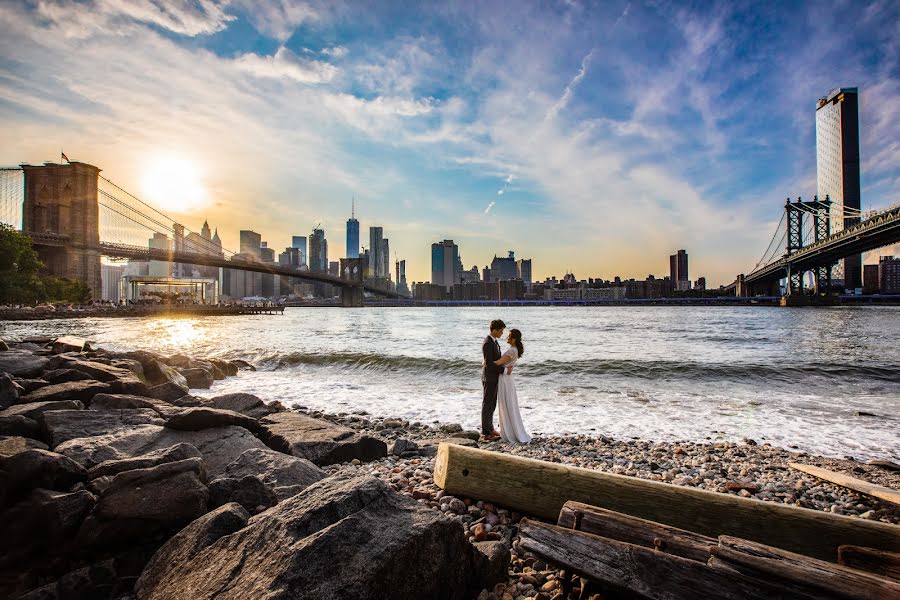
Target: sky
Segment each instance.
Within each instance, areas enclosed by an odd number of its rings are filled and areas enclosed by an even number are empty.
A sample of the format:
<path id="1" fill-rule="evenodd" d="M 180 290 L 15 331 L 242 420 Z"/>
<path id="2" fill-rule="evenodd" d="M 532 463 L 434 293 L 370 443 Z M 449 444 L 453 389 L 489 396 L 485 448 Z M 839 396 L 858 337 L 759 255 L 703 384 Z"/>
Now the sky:
<path id="1" fill-rule="evenodd" d="M 668 256 L 683 247 L 690 256 L 690 276 L 718 286 L 750 271 L 765 251 L 788 198 L 815 196 L 815 102 L 837 86 L 860 88 L 862 208 L 885 208 L 900 200 L 900 3 L 890 0 L 801 3 L 626 1 L 376 3 L 233 0 L 5 0 L 0 8 L 0 165 L 58 160 L 61 148 L 70 159 L 98 165 L 107 177 L 196 231 L 207 218 L 228 248 L 237 249 L 239 229 L 253 228 L 277 251 L 318 224 L 327 232 L 330 260 L 345 254 L 345 223 L 354 197 L 364 247 L 370 225 L 382 226 L 395 256 L 406 260 L 409 281 L 430 280 L 430 243 L 453 238 L 466 268 L 487 266 L 495 255 L 533 259 L 534 280 L 574 272 L 578 278 L 668 275 Z"/>

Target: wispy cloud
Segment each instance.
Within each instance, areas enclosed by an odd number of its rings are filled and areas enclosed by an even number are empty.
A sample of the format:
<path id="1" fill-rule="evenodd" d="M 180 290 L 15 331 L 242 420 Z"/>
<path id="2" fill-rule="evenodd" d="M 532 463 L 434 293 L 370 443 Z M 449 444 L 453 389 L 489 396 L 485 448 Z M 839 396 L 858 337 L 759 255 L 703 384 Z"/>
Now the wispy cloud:
<path id="1" fill-rule="evenodd" d="M 282 45 L 272 56 L 262 56 L 250 53 L 239 56 L 234 62 L 237 69 L 257 77 L 272 78 L 287 78 L 303 83 L 321 83 L 330 81 L 338 74 L 338 69 L 334 65 L 320 61 L 302 59 Z"/>

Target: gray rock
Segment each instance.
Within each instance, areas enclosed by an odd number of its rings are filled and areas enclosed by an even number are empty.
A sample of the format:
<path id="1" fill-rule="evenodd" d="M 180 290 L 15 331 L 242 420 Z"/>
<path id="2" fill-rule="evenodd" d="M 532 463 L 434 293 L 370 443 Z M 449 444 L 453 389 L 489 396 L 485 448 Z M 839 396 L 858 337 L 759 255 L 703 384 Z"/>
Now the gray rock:
<path id="1" fill-rule="evenodd" d="M 0 352 L 4 352 L 9 350 L 9 346 L 1 339 L 0 340 Z"/>
<path id="2" fill-rule="evenodd" d="M 224 373 L 225 376 L 236 376 L 239 370 L 237 365 L 225 360 L 212 358 L 210 361 L 211 362 Z"/>
<path id="3" fill-rule="evenodd" d="M 473 543 L 475 551 L 475 569 L 484 588 L 490 589 L 498 583 L 507 581 L 510 561 L 510 549 L 503 541 L 482 541 Z"/>
<path id="4" fill-rule="evenodd" d="M 47 435 L 47 440 L 52 448 L 70 440 L 81 438 L 86 438 L 109 434 L 119 430 L 128 430 L 139 425 L 162 425 L 166 422 L 152 409 L 126 409 L 113 411 L 105 410 L 73 410 L 45 411 L 41 416 L 44 429 Z"/>
<path id="5" fill-rule="evenodd" d="M 106 435 L 71 440 L 56 447 L 55 451 L 71 458 L 88 469 L 108 460 L 118 460 L 138 457 L 182 443 L 192 444 L 203 456 L 210 477 L 215 478 L 222 474 L 226 466 L 246 450 L 253 448 L 265 448 L 265 445 L 250 432 L 242 427 L 233 426 L 195 431 L 181 431 L 154 425 L 139 425 L 132 429 L 115 432 Z"/>
<path id="6" fill-rule="evenodd" d="M 42 378 L 51 384 L 68 383 L 66 382 L 91 380 L 95 378 L 81 371 L 64 367 L 55 370 L 47 371 Z"/>
<path id="7" fill-rule="evenodd" d="M 12 405 L 17 403 L 20 395 L 24 390 L 19 384 L 14 381 L 12 376 L 3 372 L 0 376 L 0 410 L 5 409 Z"/>
<path id="8" fill-rule="evenodd" d="M 261 434 L 271 448 L 299 457 L 304 458 L 320 466 L 350 461 L 355 458 L 364 461 L 370 461 L 387 456 L 387 446 L 382 440 L 358 433 L 350 429 L 323 420 L 315 419 L 295 412 L 285 412 L 267 416 L 259 421 L 265 431 Z"/>
<path id="9" fill-rule="evenodd" d="M 39 424 L 36 420 L 20 415 L 12 415 L 10 416 L 0 416 L 0 435 L 5 436 L 19 436 L 29 438 L 39 438 L 41 433 Z"/>
<path id="10" fill-rule="evenodd" d="M 172 531 L 204 514 L 207 508 L 209 493 L 204 483 L 205 475 L 203 460 L 198 457 L 161 464 L 153 467 L 122 472 L 114 476 L 102 486 L 100 496 L 90 515 L 81 526 L 75 543 L 92 547 L 120 544 L 135 539 L 140 539 L 160 531 Z"/>
<path id="11" fill-rule="evenodd" d="M 156 355 L 145 351 L 136 351 L 113 355 L 119 360 L 135 361 L 141 365 L 141 370 L 144 378 L 149 385 L 158 385 L 171 380 L 163 370 L 163 366 Z"/>
<path id="12" fill-rule="evenodd" d="M 21 436 L 10 436 L 2 435 L 0 438 L 0 457 L 7 457 L 27 450 L 34 449 L 49 450 L 47 445 L 37 440 Z"/>
<path id="13" fill-rule="evenodd" d="M 138 361 L 133 359 L 118 358 L 110 359 L 110 364 L 115 367 L 129 370 L 132 374 L 143 381 L 147 381 L 142 364 Z"/>
<path id="14" fill-rule="evenodd" d="M 24 395 L 42 387 L 49 385 L 49 382 L 44 379 L 36 378 L 17 379 L 16 381 L 25 393 L 20 392 L 20 396 Z"/>
<path id="15" fill-rule="evenodd" d="M 110 558 L 104 561 L 87 566 L 65 574 L 55 581 L 16 598 L 19 600 L 85 600 L 121 598 L 131 590 L 127 580 L 123 581 L 120 573 L 116 570 L 115 559 Z"/>
<path id="16" fill-rule="evenodd" d="M 205 407 L 192 407 L 172 416 L 166 421 L 165 426 L 174 429 L 189 431 L 194 431 L 231 425 L 241 426 L 251 431 L 260 432 L 260 426 L 257 420 L 236 412 Z"/>
<path id="17" fill-rule="evenodd" d="M 7 506 L 12 499 L 35 488 L 41 488 L 60 491 L 67 491 L 77 483 L 87 481 L 87 472 L 81 465 L 64 456 L 41 449 L 27 449 L 8 456 L 0 457 L 0 506 Z"/>
<path id="18" fill-rule="evenodd" d="M 77 400 L 60 400 L 56 401 L 32 402 L 12 406 L 0 412 L 0 418 L 19 415 L 27 417 L 31 419 L 38 420 L 40 416 L 43 412 L 55 410 L 80 410 L 84 408 L 83 403 Z"/>
<path id="19" fill-rule="evenodd" d="M 11 349 L 0 354 L 0 372 L 6 372 L 13 376 L 27 378 L 40 376 L 49 363 L 49 359 L 41 356 L 36 356 L 28 351 L 16 349 Z"/>
<path id="20" fill-rule="evenodd" d="M 254 514 L 277 504 L 278 500 L 273 490 L 252 474 L 239 478 L 224 477 L 213 480 L 209 485 L 209 508 L 216 508 L 232 502 L 236 502 L 246 509 L 249 513 Z"/>
<path id="21" fill-rule="evenodd" d="M 214 378 L 211 372 L 202 368 L 183 368 L 178 370 L 185 378 L 189 388 L 194 389 L 202 388 L 203 389 L 209 389 L 214 382 Z"/>
<path id="22" fill-rule="evenodd" d="M 156 400 L 145 397 L 126 394 L 98 394 L 92 399 L 90 407 L 93 410 L 110 410 L 133 409 L 143 408 L 156 410 Z"/>
<path id="23" fill-rule="evenodd" d="M 152 452 L 136 458 L 106 461 L 91 468 L 87 473 L 88 479 L 94 479 L 105 476 L 112 476 L 125 471 L 150 468 L 162 464 L 194 458 L 202 458 L 201 454 L 193 445 L 186 443 L 180 443 L 173 446 Z"/>
<path id="24" fill-rule="evenodd" d="M 236 359 L 229 361 L 231 365 L 239 369 L 243 369 L 251 371 L 257 371 L 256 367 L 247 361 L 240 359 Z"/>
<path id="25" fill-rule="evenodd" d="M 175 406 L 188 408 L 193 407 L 199 407 L 202 403 L 201 399 L 193 395 L 187 394 L 171 402 Z"/>
<path id="26" fill-rule="evenodd" d="M 73 336 L 63 336 L 56 339 L 52 345 L 53 354 L 58 354 L 70 352 L 76 352 L 89 351 L 90 347 L 87 340 Z"/>
<path id="27" fill-rule="evenodd" d="M 440 443 L 446 443 L 460 445 L 470 447 L 478 447 L 478 445 L 475 441 L 465 438 L 450 437 L 448 438 L 436 438 L 419 440 L 418 445 L 420 453 L 426 456 L 435 456 L 439 447 Z"/>
<path id="28" fill-rule="evenodd" d="M 382 480 L 365 477 L 347 479 L 331 477 L 309 487 L 305 491 L 250 519 L 245 526 L 203 546 L 197 542 L 209 517 L 203 517 L 166 543 L 155 555 L 142 574 L 135 588 L 139 600 L 158 600 L 188 597 L 198 600 L 215 598 L 219 600 L 254 598 L 303 600 L 309 598 L 399 599 L 414 598 L 457 599 L 474 597 L 481 588 L 473 568 L 473 551 L 458 523 L 391 490 Z"/>
<path id="29" fill-rule="evenodd" d="M 147 392 L 147 396 L 153 398 L 169 402 L 172 402 L 188 394 L 189 389 L 186 384 L 183 385 L 175 381 L 170 381 L 150 388 Z"/>
<path id="30" fill-rule="evenodd" d="M 225 468 L 226 477 L 239 478 L 250 476 L 254 476 L 258 478 L 271 488 L 279 501 L 297 494 L 310 485 L 326 477 L 326 473 L 308 460 L 292 456 L 266 448 L 256 448 L 245 451 Z"/>
<path id="31" fill-rule="evenodd" d="M 234 393 L 217 396 L 204 401 L 203 405 L 215 408 L 234 411 L 257 419 L 269 414 L 269 411 L 262 399 L 252 394 L 244 393 Z"/>
<path id="32" fill-rule="evenodd" d="M 60 400 L 79 400 L 88 405 L 90 401 L 96 394 L 110 392 L 110 385 L 92 380 L 75 381 L 45 386 L 30 393 L 21 398 L 20 402 L 26 403 L 55 401 Z"/>
<path id="33" fill-rule="evenodd" d="M 66 363 L 68 368 L 76 370 L 86 374 L 97 381 L 108 382 L 121 378 L 130 378 L 135 376 L 131 371 L 102 363 L 94 361 L 84 360 L 71 360 Z"/>
<path id="34" fill-rule="evenodd" d="M 413 441 L 403 438 L 399 438 L 389 447 L 389 453 L 395 456 L 400 456 L 405 452 L 414 452 L 418 450 L 417 444 Z"/>

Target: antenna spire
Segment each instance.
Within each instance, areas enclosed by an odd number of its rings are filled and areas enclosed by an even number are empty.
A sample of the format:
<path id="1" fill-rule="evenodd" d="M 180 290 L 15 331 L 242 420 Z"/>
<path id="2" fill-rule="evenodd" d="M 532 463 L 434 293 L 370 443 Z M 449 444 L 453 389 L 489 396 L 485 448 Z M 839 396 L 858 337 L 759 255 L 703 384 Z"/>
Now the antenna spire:
<path id="1" fill-rule="evenodd" d="M 351 218 L 354 218 L 355 220 L 355 196 L 353 196 L 352 199 L 352 205 Z"/>

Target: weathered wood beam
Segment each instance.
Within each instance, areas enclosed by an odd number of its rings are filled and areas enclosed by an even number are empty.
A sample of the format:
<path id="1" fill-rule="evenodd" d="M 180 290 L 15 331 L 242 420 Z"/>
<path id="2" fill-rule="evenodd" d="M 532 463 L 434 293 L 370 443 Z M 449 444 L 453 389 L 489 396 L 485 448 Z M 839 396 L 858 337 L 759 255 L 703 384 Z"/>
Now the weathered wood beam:
<path id="1" fill-rule="evenodd" d="M 787 590 L 738 573 L 713 569 L 703 563 L 632 544 L 530 520 L 524 518 L 519 525 L 519 548 L 534 554 L 545 561 L 593 580 L 654 600 L 695 600 L 699 598 L 715 598 L 719 600 L 821 600 L 833 597 L 807 594 L 795 589 Z"/>
<path id="2" fill-rule="evenodd" d="M 570 499 L 712 537 L 724 534 L 757 541 L 824 560 L 837 561 L 837 546 L 849 544 L 891 551 L 900 551 L 900 526 L 692 488 L 639 479 L 478 449 L 442 443 L 439 448 L 434 471 L 434 481 L 448 493 L 492 502 L 555 522 L 563 505 Z"/>
<path id="3" fill-rule="evenodd" d="M 838 548 L 838 563 L 849 567 L 869 572 L 895 580 L 900 582 L 900 554 L 873 549 L 849 545 L 845 545 Z"/>
<path id="4" fill-rule="evenodd" d="M 744 575 L 787 585 L 802 585 L 823 594 L 832 594 L 852 600 L 883 600 L 887 598 L 900 599 L 900 584 L 885 578 L 844 566 L 777 549 L 769 546 L 727 536 L 720 536 L 718 545 L 710 549 L 712 555 Z"/>
<path id="5" fill-rule="evenodd" d="M 793 463 L 789 463 L 790 467 L 814 476 L 820 479 L 874 498 L 900 505 L 900 491 L 868 482 L 863 480 L 816 466 Z"/>
<path id="6" fill-rule="evenodd" d="M 710 556 L 710 548 L 719 544 L 716 539 L 644 519 L 582 503 L 569 501 L 561 509 L 557 522 L 558 526 L 585 532 L 614 540 L 626 542 L 662 551 L 674 555 L 706 563 Z"/>

